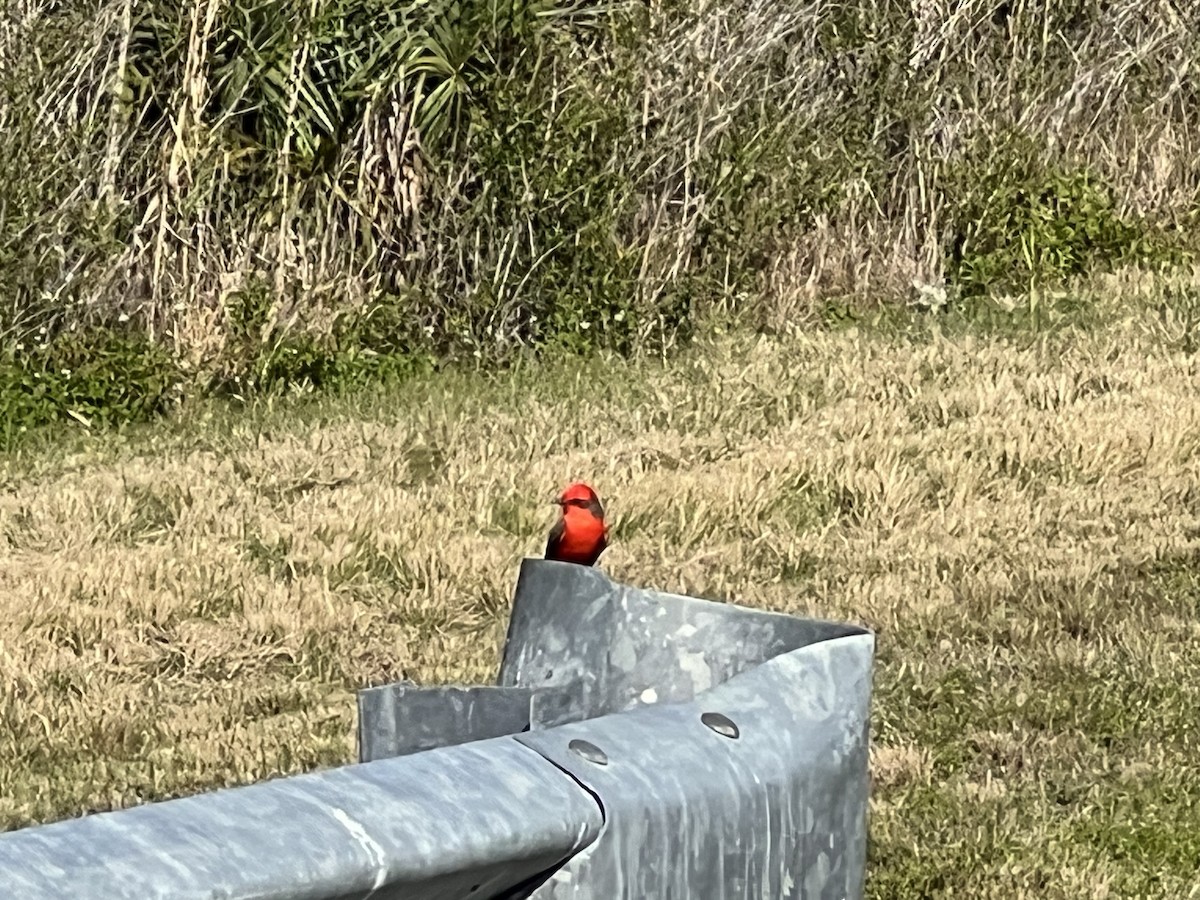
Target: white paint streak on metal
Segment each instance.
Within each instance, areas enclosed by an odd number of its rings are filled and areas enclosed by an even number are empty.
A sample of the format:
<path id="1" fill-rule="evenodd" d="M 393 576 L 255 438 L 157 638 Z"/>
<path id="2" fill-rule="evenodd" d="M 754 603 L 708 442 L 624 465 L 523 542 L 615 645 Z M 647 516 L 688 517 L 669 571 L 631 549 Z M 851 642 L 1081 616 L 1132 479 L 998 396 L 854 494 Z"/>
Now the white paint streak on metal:
<path id="1" fill-rule="evenodd" d="M 360 823 L 339 808 L 330 808 L 331 814 L 348 832 L 374 859 L 377 869 L 374 884 L 371 890 L 372 894 L 377 891 L 384 885 L 387 876 L 386 855 L 383 847 L 369 835 Z"/>

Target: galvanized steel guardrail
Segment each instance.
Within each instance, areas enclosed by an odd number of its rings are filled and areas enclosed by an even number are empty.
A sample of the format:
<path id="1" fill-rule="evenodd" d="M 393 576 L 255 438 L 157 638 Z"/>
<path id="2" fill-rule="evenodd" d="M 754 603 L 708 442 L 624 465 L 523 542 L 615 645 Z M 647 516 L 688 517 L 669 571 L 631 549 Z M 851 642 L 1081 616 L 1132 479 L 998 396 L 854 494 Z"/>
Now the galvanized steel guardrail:
<path id="1" fill-rule="evenodd" d="M 498 685 L 460 688 L 389 685 L 359 692 L 359 764 L 0 834 L 0 898 L 100 900 L 345 900 L 370 897 L 374 900 L 605 900 L 753 898 L 860 898 L 864 890 L 868 786 L 868 724 L 874 637 L 865 629 L 619 585 L 594 568 L 528 558 L 521 566 Z"/>

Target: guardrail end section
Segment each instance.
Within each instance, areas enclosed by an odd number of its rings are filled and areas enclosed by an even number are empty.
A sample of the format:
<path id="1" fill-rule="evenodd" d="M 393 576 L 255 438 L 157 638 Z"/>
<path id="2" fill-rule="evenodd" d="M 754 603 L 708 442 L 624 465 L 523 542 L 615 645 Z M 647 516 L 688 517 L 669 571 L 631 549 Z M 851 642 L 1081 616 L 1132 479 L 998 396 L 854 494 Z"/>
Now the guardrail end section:
<path id="1" fill-rule="evenodd" d="M 743 673 L 687 703 L 650 706 L 516 736 L 593 790 L 605 812 L 605 827 L 596 843 L 570 860 L 532 895 L 536 900 L 606 900 L 660 897 L 718 900 L 766 897 L 794 900 L 860 900 L 865 886 L 869 695 L 874 636 L 863 633 L 796 649 Z"/>

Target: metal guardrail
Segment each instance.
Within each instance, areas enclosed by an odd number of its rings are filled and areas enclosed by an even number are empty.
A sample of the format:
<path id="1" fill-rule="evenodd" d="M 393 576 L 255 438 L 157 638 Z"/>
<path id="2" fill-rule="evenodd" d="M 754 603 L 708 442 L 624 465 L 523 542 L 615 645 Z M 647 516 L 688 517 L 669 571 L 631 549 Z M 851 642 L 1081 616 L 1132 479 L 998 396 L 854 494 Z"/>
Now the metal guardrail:
<path id="1" fill-rule="evenodd" d="M 522 563 L 498 685 L 466 688 L 392 685 L 359 692 L 360 764 L 0 834 L 0 898 L 103 900 L 343 900 L 369 897 L 373 900 L 605 900 L 755 898 L 860 898 L 865 878 L 869 700 L 874 638 L 868 630 L 618 585 L 595 569 L 529 558 Z"/>

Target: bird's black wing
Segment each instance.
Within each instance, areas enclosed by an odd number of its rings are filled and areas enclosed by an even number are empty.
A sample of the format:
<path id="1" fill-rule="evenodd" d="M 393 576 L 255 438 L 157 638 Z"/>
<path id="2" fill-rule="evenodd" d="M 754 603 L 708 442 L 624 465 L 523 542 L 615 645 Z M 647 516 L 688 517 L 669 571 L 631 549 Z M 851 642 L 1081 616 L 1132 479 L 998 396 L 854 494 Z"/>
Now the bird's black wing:
<path id="1" fill-rule="evenodd" d="M 565 521 L 560 518 L 553 527 L 549 534 L 544 555 L 546 559 L 552 559 L 557 558 L 559 546 L 565 531 Z"/>
<path id="2" fill-rule="evenodd" d="M 607 528 L 598 541 L 594 552 L 588 565 L 594 566 L 602 554 L 609 546 Z"/>

